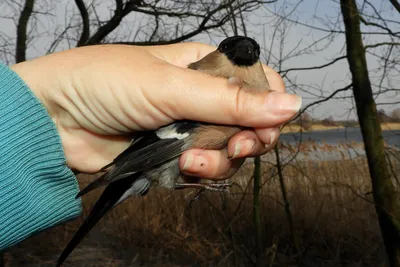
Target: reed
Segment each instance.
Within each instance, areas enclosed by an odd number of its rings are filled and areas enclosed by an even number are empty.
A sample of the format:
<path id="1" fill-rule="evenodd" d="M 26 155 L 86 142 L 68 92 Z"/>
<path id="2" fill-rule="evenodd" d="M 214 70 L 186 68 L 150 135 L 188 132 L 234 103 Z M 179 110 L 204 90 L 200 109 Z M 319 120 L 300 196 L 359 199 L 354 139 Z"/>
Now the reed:
<path id="1" fill-rule="evenodd" d="M 300 147 L 281 146 L 283 162 L 283 174 L 293 217 L 293 222 L 300 248 L 299 253 L 294 253 L 275 166 L 274 155 L 267 155 L 262 158 L 263 185 L 261 192 L 261 222 L 263 226 L 262 239 L 268 266 L 385 266 L 385 254 L 374 209 L 367 163 L 364 156 L 349 158 L 346 152 L 350 149 L 356 149 L 355 144 L 336 146 L 320 146 L 310 143 Z M 252 218 L 252 161 L 248 161 L 233 179 L 237 184 L 230 194 L 208 193 L 191 208 L 187 204 L 196 191 L 183 191 L 173 192 L 156 188 L 143 198 L 132 198 L 111 211 L 95 228 L 67 260 L 66 266 L 140 266 L 203 266 L 251 266 L 255 256 L 255 248 Z M 6 266 L 52 266 L 64 247 L 68 242 L 100 194 L 100 190 L 84 197 L 84 214 L 79 218 L 33 237 L 6 252 Z M 309 154 L 313 152 L 340 155 L 337 160 L 326 160 L 321 156 L 316 160 L 308 160 Z M 78 178 L 82 187 L 95 178 L 83 175 Z M 393 160 L 394 172 L 400 173 L 400 164 L 398 160 Z M 302 160 L 290 158 L 297 152 Z"/>

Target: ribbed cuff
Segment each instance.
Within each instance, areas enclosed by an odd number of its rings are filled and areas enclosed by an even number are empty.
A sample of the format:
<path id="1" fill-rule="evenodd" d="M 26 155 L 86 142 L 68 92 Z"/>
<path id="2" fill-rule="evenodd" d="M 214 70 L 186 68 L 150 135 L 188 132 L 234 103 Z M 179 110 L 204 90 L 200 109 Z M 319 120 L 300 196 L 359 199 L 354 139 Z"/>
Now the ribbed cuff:
<path id="1" fill-rule="evenodd" d="M 78 183 L 73 173 L 66 165 L 66 160 L 59 135 L 53 122 L 45 108 L 19 76 L 5 65 L 0 64 L 0 250 L 7 248 L 25 239 L 31 235 L 56 225 L 77 216 L 81 213 L 82 208 L 80 199 L 74 199 L 79 190 Z"/>

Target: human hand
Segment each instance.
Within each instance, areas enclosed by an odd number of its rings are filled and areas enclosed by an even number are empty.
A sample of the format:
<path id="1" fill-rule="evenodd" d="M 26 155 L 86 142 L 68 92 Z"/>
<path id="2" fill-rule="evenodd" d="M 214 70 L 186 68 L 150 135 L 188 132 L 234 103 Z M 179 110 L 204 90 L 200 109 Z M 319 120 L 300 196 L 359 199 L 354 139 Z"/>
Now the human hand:
<path id="1" fill-rule="evenodd" d="M 60 134 L 68 166 L 81 172 L 93 173 L 110 162 L 130 144 L 128 134 L 135 131 L 155 129 L 177 120 L 184 119 L 254 127 L 255 131 L 245 130 L 234 136 L 229 142 L 227 150 L 217 151 L 207 151 L 195 149 L 187 151 L 181 156 L 180 166 L 184 173 L 205 178 L 226 178 L 234 173 L 243 160 L 239 158 L 263 154 L 273 147 L 279 136 L 279 126 L 293 117 L 300 108 L 301 99 L 294 95 L 284 94 L 285 88 L 282 78 L 269 67 L 264 66 L 271 88 L 279 93 L 266 92 L 259 94 L 250 94 L 236 86 L 229 84 L 227 79 L 209 76 L 186 68 L 188 64 L 197 60 L 216 49 L 211 46 L 194 43 L 183 43 L 174 45 L 141 47 L 117 45 L 104 45 L 76 48 L 17 64 L 11 67 L 29 86 L 46 107 Z M 237 160 L 227 160 L 228 155 L 233 156 Z"/>

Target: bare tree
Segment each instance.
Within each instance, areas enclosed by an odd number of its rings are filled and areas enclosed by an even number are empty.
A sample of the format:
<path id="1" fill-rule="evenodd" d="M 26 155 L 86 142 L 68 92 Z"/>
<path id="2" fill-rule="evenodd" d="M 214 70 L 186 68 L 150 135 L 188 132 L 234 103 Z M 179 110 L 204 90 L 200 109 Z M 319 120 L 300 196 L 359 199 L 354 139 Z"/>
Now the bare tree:
<path id="1" fill-rule="evenodd" d="M 41 16 L 43 21 L 44 19 L 54 20 L 56 25 L 50 25 L 45 29 L 49 41 L 46 47 L 47 53 L 77 46 L 92 45 L 104 43 L 113 43 L 139 45 L 170 44 L 188 40 L 202 34 L 224 35 L 232 30 L 236 33 L 244 29 L 244 24 L 238 25 L 235 20 L 242 20 L 249 14 L 264 4 L 272 3 L 276 1 L 245 0 L 241 1 L 232 0 L 222 1 L 204 1 L 182 0 L 170 1 L 164 0 L 160 1 L 124 0 L 94 0 L 89 4 L 82 0 L 75 0 L 74 7 L 61 0 L 56 0 L 60 6 L 65 5 L 65 10 L 57 9 L 57 4 L 53 2 L 53 8 L 45 12 L 39 9 L 39 3 L 35 4 L 35 0 L 25 0 L 23 7 L 16 2 L 10 0 L 1 5 L 16 10 L 15 13 L 20 13 L 19 20 L 3 14 L 3 18 L 12 19 L 17 26 L 15 62 L 26 60 L 27 42 L 31 38 L 30 49 L 35 46 L 35 40 L 44 39 L 43 35 L 33 31 L 27 31 L 32 20 Z M 15 45 L 7 42 L 7 36 L 3 34 L 3 44 L 0 38 L 0 45 L 5 47 Z M 65 12 L 65 19 L 62 23 L 57 18 L 61 12 Z M 6 52 L 3 48 L 3 57 Z M 108 9 L 110 14 L 106 15 Z"/>
<path id="2" fill-rule="evenodd" d="M 335 58 L 329 62 L 316 66 L 289 68 L 280 72 L 287 82 L 298 90 L 304 90 L 305 94 L 311 95 L 320 99 L 307 105 L 295 119 L 301 120 L 304 116 L 308 117 L 306 111 L 335 97 L 339 94 L 352 89 L 354 96 L 348 95 L 342 96 L 343 100 L 354 98 L 355 109 L 357 113 L 362 133 L 370 171 L 376 210 L 378 215 L 382 233 L 391 266 L 400 266 L 400 210 L 399 195 L 393 184 L 393 177 L 385 157 L 385 149 L 381 132 L 376 105 L 394 105 L 399 103 L 398 99 L 399 89 L 394 85 L 399 73 L 397 68 L 400 42 L 400 32 L 393 30 L 400 25 L 399 22 L 384 17 L 370 1 L 362 1 L 359 9 L 354 0 L 341 0 L 340 2 L 345 28 L 341 29 L 339 21 L 325 23 L 326 27 L 315 26 L 295 20 L 289 16 L 277 14 L 283 19 L 297 25 L 301 25 L 310 29 L 326 33 L 320 40 L 334 36 L 338 37 L 343 34 L 346 38 L 346 53 Z M 348 60 L 351 73 L 351 81 L 345 87 L 334 90 L 329 96 L 323 96 L 321 87 L 317 86 L 312 87 L 297 83 L 291 72 L 301 73 L 326 68 L 344 60 Z M 382 41 L 378 43 L 363 45 L 362 36 L 380 35 L 384 37 Z M 366 54 L 371 56 L 380 63 L 375 69 L 368 69 L 366 61 Z M 393 101 L 376 103 L 377 99 L 385 94 L 394 96 Z M 398 1 L 391 1 L 394 7 L 398 6 Z M 297 55 L 301 53 L 301 49 L 296 49 Z M 373 76 L 373 83 L 368 77 Z M 360 27 L 361 22 L 365 27 Z M 323 18 L 318 18 L 323 22 Z"/>
<path id="3" fill-rule="evenodd" d="M 341 7 L 346 31 L 347 57 L 352 75 L 354 97 L 368 161 L 369 169 L 371 177 L 376 210 L 378 216 L 382 234 L 391 267 L 400 266 L 400 202 L 398 193 L 393 184 L 386 160 L 384 145 L 372 90 L 365 55 L 365 49 L 362 40 L 359 12 L 355 0 L 341 0 Z"/>

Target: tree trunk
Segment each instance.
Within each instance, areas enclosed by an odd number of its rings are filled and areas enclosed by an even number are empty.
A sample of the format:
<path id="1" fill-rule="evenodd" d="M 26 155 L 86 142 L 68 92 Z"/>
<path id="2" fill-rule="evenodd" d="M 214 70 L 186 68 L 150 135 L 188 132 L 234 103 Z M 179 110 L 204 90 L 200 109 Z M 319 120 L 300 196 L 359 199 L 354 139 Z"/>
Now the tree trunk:
<path id="1" fill-rule="evenodd" d="M 300 250 L 300 246 L 298 240 L 297 234 L 294 226 L 292 213 L 291 211 L 290 202 L 287 196 L 287 191 L 286 186 L 283 175 L 281 161 L 280 162 L 279 148 L 277 144 L 274 149 L 276 157 L 276 165 L 279 179 L 284 206 L 288 224 L 293 245 L 293 250 L 296 255 Z"/>
<path id="2" fill-rule="evenodd" d="M 354 97 L 361 130 L 369 166 L 369 170 L 372 182 L 374 200 L 383 239 L 390 264 L 393 267 L 400 267 L 400 213 L 399 196 L 395 190 L 385 157 L 384 144 L 381 132 L 380 124 L 377 116 L 376 107 L 373 97 L 371 85 L 369 78 L 364 46 L 362 42 L 362 36 L 360 30 L 360 22 L 359 15 L 355 0 L 341 0 L 341 8 L 346 32 L 347 52 L 347 57 L 352 76 Z"/>
<path id="3" fill-rule="evenodd" d="M 17 32 L 16 53 L 16 63 L 21 62 L 26 60 L 26 53 L 27 31 L 27 27 L 29 19 L 33 11 L 34 1 L 35 0 L 25 0 L 25 4 L 20 16 L 17 27 Z"/>
<path id="4" fill-rule="evenodd" d="M 256 249 L 256 267 L 262 267 L 262 251 L 263 251 L 262 247 L 261 224 L 261 217 L 260 219 L 261 213 L 260 201 L 261 181 L 261 161 L 259 156 L 254 159 L 254 164 L 253 195 L 253 214 L 254 228 L 255 232 L 254 233 Z"/>

